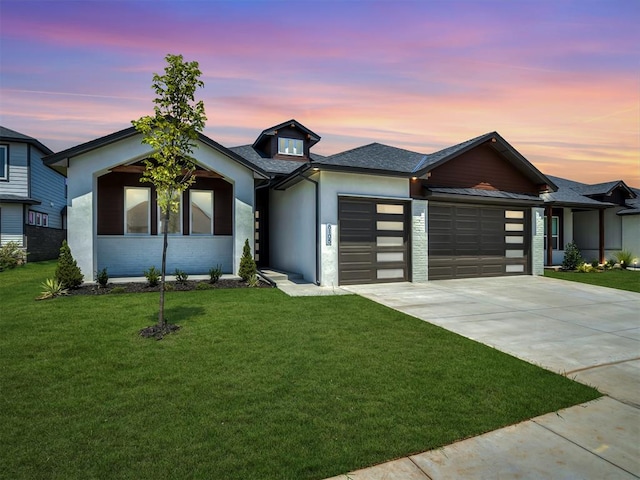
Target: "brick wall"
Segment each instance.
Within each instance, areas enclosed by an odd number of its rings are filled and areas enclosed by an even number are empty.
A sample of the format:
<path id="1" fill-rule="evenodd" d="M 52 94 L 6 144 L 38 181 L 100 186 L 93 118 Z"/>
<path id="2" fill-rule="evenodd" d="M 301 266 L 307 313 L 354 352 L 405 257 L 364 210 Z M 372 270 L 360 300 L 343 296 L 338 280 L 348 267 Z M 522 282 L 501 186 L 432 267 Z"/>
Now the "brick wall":
<path id="1" fill-rule="evenodd" d="M 66 230 L 30 225 L 25 225 L 24 228 L 26 239 L 28 256 L 27 257 L 27 262 L 36 262 L 46 260 L 57 259 L 59 255 L 59 251 L 63 241 L 66 237 Z"/>

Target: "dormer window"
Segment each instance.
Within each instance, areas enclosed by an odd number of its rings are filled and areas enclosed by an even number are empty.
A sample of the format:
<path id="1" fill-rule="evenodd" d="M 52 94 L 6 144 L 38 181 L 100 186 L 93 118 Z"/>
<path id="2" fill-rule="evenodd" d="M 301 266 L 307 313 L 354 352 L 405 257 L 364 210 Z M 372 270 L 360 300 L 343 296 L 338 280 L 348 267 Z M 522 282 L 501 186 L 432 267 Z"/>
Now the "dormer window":
<path id="1" fill-rule="evenodd" d="M 303 141 L 299 139 L 284 138 L 280 137 L 278 143 L 278 153 L 287 155 L 302 156 L 304 155 L 303 145 Z"/>

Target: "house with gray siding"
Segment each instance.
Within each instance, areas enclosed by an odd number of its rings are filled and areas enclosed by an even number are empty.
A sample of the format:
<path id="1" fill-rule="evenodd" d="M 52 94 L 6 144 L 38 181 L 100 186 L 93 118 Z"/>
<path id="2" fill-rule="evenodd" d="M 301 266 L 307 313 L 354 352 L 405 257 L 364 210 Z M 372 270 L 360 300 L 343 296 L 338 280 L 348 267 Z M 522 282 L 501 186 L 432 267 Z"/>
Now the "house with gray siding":
<path id="1" fill-rule="evenodd" d="M 43 163 L 43 157 L 53 153 L 50 149 L 34 138 L 7 128 L 0 126 L 0 245 L 14 241 L 28 252 L 27 261 L 36 261 L 57 258 L 60 246 L 66 234 L 65 216 L 66 200 L 66 179 L 63 173 L 59 172 Z"/>

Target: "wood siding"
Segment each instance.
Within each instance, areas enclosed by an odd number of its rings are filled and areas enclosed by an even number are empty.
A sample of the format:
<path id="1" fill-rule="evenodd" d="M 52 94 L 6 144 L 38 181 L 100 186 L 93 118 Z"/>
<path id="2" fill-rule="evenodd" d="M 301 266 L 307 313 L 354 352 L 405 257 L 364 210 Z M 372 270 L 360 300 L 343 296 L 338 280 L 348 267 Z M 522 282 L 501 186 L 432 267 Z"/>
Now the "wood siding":
<path id="1" fill-rule="evenodd" d="M 140 182 L 140 174 L 134 173 L 118 173 L 112 172 L 98 178 L 98 192 L 97 197 L 98 224 L 97 231 L 98 235 L 124 235 L 124 187 L 151 187 L 151 235 L 158 235 L 158 220 L 156 196 L 155 189 L 149 184 Z M 214 235 L 233 235 L 233 185 L 221 179 L 205 178 L 197 178 L 191 188 L 198 190 L 212 190 L 214 194 Z M 190 230 L 189 205 L 189 190 L 183 194 L 183 234 L 188 235 Z"/>
<path id="2" fill-rule="evenodd" d="M 4 245 L 5 244 L 12 241 L 16 242 L 21 246 L 23 246 L 23 229 L 24 225 L 23 216 L 23 205 L 11 203 L 12 204 L 0 204 L 0 244 Z"/>
<path id="3" fill-rule="evenodd" d="M 0 193 L 7 195 L 15 195 L 25 197 L 29 197 L 28 170 L 27 144 L 17 143 L 11 143 L 7 144 L 3 143 L 3 145 L 8 145 L 7 180 L 0 181 Z"/>
<path id="4" fill-rule="evenodd" d="M 36 148 L 29 146 L 30 152 L 30 196 L 41 201 L 41 204 L 32 206 L 31 209 L 48 215 L 49 227 L 59 229 L 63 228 L 63 224 L 61 212 L 66 204 L 65 188 L 66 182 L 66 178 L 62 175 L 54 170 L 44 165 L 42 158 L 42 153 Z"/>
<path id="5" fill-rule="evenodd" d="M 499 153 L 488 145 L 481 145 L 447 162 L 431 171 L 430 178 L 423 183 L 427 186 L 439 187 L 468 188 L 505 191 L 509 192 L 538 194 L 538 187 Z"/>

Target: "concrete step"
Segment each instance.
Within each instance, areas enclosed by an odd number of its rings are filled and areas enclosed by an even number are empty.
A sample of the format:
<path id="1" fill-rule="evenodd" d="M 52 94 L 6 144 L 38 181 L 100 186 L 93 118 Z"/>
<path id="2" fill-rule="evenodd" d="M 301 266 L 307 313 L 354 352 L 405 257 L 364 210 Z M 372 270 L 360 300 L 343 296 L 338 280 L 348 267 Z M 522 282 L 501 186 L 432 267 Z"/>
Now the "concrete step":
<path id="1" fill-rule="evenodd" d="M 260 269 L 260 272 L 271 280 L 276 283 L 279 281 L 292 280 L 298 280 L 302 279 L 302 275 L 297 273 L 283 271 L 279 270 L 267 269 Z"/>

